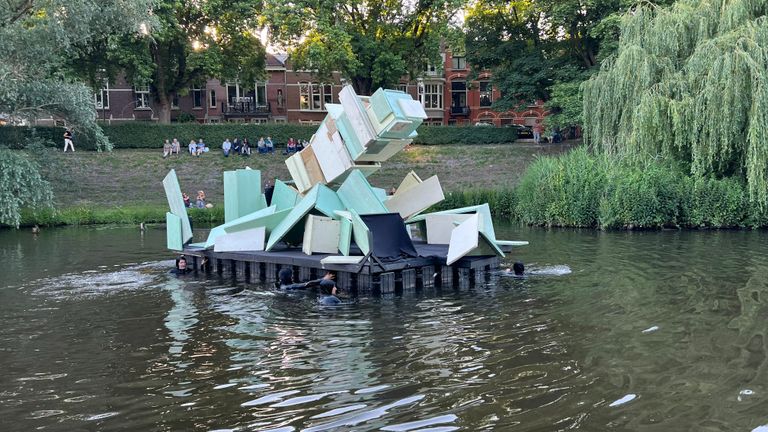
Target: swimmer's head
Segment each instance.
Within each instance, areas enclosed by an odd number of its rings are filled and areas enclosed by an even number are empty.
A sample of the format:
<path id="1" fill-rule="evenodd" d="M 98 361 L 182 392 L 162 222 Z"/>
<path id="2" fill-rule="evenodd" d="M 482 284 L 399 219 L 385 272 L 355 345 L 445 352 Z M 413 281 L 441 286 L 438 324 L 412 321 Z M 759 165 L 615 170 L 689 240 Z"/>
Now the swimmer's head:
<path id="1" fill-rule="evenodd" d="M 289 267 L 284 267 L 280 270 L 279 275 L 279 281 L 281 285 L 289 285 L 293 283 L 292 275 L 293 275 L 292 269 Z"/>
<path id="2" fill-rule="evenodd" d="M 516 276 L 521 276 L 524 274 L 525 268 L 523 263 L 519 261 L 513 264 L 513 271 Z"/>

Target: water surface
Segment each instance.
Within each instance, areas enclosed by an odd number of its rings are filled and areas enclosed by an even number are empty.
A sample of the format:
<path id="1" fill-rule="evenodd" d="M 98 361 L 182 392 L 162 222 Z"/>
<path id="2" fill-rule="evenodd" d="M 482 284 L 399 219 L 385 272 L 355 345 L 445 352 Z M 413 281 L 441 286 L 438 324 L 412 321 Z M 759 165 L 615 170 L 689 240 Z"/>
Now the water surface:
<path id="1" fill-rule="evenodd" d="M 0 231 L 0 257 L 5 265 L 0 280 L 0 431 L 236 430 L 539 431 L 753 431 L 768 423 L 767 329 L 768 239 L 763 232 L 696 232 L 602 233 L 589 231 L 537 230 L 501 225 L 498 237 L 532 242 L 508 260 L 522 259 L 533 275 L 523 280 L 494 275 L 488 284 L 468 290 L 433 290 L 376 299 L 363 299 L 355 306 L 332 309 L 318 307 L 310 296 L 282 296 L 257 285 L 239 286 L 217 276 L 173 278 L 163 230 L 106 227 L 47 229 L 37 237 L 26 231 Z"/>

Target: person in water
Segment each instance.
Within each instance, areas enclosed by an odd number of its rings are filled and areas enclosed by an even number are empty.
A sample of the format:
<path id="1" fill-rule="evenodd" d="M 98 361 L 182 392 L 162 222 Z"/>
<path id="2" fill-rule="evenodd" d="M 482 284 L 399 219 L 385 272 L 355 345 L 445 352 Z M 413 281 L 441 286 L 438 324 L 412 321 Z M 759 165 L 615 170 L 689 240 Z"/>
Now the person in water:
<path id="1" fill-rule="evenodd" d="M 325 276 L 320 280 L 319 284 L 320 296 L 319 301 L 321 305 L 328 306 L 338 305 L 342 303 L 340 299 L 336 296 L 337 292 L 336 284 L 334 280 L 335 276 L 332 272 L 327 272 Z"/>
<path id="2" fill-rule="evenodd" d="M 184 255 L 182 255 L 176 259 L 176 263 L 175 268 L 170 272 L 177 275 L 182 275 L 188 273 L 193 270 L 187 267 L 187 261 Z"/>
<path id="3" fill-rule="evenodd" d="M 519 261 L 518 261 L 513 264 L 513 265 L 512 269 L 506 269 L 507 274 L 508 273 L 513 273 L 514 278 L 515 277 L 519 277 L 520 278 L 525 277 L 525 268 L 523 263 Z"/>
<path id="4" fill-rule="evenodd" d="M 311 282 L 301 283 L 296 283 L 293 278 L 293 272 L 291 267 L 283 267 L 279 272 L 278 276 L 279 282 L 279 286 L 281 290 L 303 290 L 307 288 Z"/>

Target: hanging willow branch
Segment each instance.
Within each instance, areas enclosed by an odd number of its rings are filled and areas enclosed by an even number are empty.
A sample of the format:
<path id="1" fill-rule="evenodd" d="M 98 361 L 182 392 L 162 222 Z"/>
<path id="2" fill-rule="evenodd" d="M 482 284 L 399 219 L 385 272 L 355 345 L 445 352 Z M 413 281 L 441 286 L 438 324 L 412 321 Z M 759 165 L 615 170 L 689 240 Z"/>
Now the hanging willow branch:
<path id="1" fill-rule="evenodd" d="M 764 0 L 680 0 L 671 7 L 662 8 L 646 3 L 631 10 L 623 19 L 619 49 L 614 59 L 605 62 L 600 72 L 584 84 L 584 121 L 587 141 L 608 155 L 639 160 L 661 155 L 689 162 L 694 176 L 743 176 L 746 180 L 752 201 L 764 208 L 768 199 L 768 17 L 768 3 Z"/>

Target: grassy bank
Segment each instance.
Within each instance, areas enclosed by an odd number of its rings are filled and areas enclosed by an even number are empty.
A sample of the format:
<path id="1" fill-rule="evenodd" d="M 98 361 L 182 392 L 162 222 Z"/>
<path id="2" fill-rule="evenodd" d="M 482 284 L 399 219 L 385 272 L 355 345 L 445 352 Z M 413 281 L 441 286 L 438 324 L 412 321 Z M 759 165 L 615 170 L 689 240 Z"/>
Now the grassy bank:
<path id="1" fill-rule="evenodd" d="M 167 205 L 161 181 L 170 169 L 176 169 L 183 191 L 194 197 L 196 190 L 204 190 L 214 208 L 192 212 L 194 222 L 218 222 L 223 220 L 223 171 L 247 167 L 260 170 L 264 179 L 278 178 L 290 179 L 284 160 L 285 156 L 278 154 L 225 158 L 215 150 L 198 158 L 185 153 L 165 159 L 157 150 L 128 149 L 100 153 L 86 151 L 71 153 L 50 150 L 38 157 L 43 176 L 50 182 L 54 192 L 56 211 L 24 212 L 22 225 L 40 224 L 45 225 L 108 223 L 164 222 Z M 438 175 L 450 203 L 462 190 L 498 188 L 502 190 L 514 188 L 528 166 L 539 156 L 558 155 L 570 149 L 569 145 L 549 145 L 539 146 L 523 143 L 497 145 L 468 146 L 412 146 L 385 163 L 381 170 L 369 179 L 374 186 L 389 188 L 396 186 L 409 171 L 413 170 L 423 178 Z"/>

